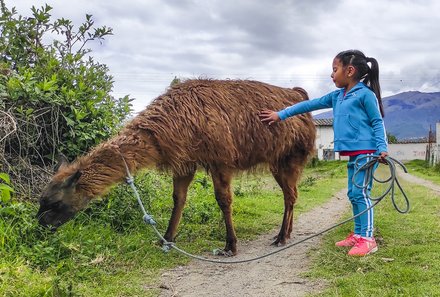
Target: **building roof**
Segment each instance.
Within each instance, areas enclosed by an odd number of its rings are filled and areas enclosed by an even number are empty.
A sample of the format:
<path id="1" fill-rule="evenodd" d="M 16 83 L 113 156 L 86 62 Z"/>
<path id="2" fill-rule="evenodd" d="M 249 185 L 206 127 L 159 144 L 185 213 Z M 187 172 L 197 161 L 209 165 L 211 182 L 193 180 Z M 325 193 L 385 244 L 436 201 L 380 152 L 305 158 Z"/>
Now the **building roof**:
<path id="1" fill-rule="evenodd" d="M 419 143 L 429 143 L 429 139 L 426 137 L 421 137 L 423 138 L 418 138 L 402 139 L 397 141 L 396 143 L 398 144 L 402 144 Z M 436 141 L 434 137 L 432 140 L 431 138 L 431 143 L 435 143 Z"/>
<path id="2" fill-rule="evenodd" d="M 315 126 L 332 126 L 333 124 L 333 118 L 330 118 L 326 119 L 313 119 Z"/>

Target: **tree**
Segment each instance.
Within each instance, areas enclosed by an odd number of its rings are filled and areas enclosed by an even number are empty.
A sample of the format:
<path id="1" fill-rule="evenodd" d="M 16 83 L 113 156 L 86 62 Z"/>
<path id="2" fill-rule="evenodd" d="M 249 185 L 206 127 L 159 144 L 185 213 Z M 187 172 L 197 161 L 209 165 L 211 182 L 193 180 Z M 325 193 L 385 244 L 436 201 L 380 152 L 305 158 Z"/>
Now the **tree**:
<path id="1" fill-rule="evenodd" d="M 398 140 L 396 136 L 390 133 L 387 133 L 387 135 L 388 143 L 393 144 L 398 142 Z"/>
<path id="2" fill-rule="evenodd" d="M 4 0 L 0 0 L 1 9 L 0 32 L 0 108 L 13 116 L 17 124 L 17 131 L 1 144 L 4 157 L 1 163 L 8 165 L 7 172 L 23 163 L 41 166 L 50 165 L 60 152 L 72 159 L 115 133 L 131 111 L 131 100 L 127 96 L 117 99 L 112 96 L 113 80 L 106 65 L 96 62 L 91 55 L 91 50 L 86 47 L 90 42 L 97 41 L 102 42 L 104 38 L 112 34 L 112 29 L 108 27 L 95 27 L 92 15 L 86 15 L 83 23 L 76 29 L 70 20 L 62 18 L 52 21 L 50 13 L 52 9 L 48 4 L 40 8 L 31 7 L 32 17 L 18 16 L 14 7 L 10 11 L 5 5 Z"/>

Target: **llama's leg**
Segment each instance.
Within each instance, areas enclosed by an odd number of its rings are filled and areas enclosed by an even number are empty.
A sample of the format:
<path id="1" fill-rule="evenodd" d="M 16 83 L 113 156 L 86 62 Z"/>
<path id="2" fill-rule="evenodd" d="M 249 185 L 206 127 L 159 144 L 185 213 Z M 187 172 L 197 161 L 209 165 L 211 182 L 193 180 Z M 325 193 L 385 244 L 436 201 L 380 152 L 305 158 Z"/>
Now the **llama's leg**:
<path id="1" fill-rule="evenodd" d="M 286 165 L 282 166 L 279 166 L 276 170 L 272 170 L 272 173 L 275 179 L 281 188 L 284 196 L 284 212 L 283 221 L 278 235 L 274 238 L 275 240 L 272 244 L 274 245 L 285 244 L 287 239 L 290 239 L 290 235 L 292 231 L 293 221 L 293 209 L 298 195 L 297 188 L 297 184 L 301 174 L 303 166 L 301 163 L 296 165 L 292 162 L 286 168 Z"/>
<path id="2" fill-rule="evenodd" d="M 226 243 L 225 248 L 222 254 L 228 256 L 235 255 L 237 252 L 236 245 L 237 239 L 234 228 L 233 224 L 232 215 L 232 198 L 231 187 L 232 173 L 228 170 L 212 170 L 212 176 L 214 187 L 216 200 L 223 213 L 225 222 L 226 230 Z"/>
<path id="3" fill-rule="evenodd" d="M 179 223 L 182 216 L 182 212 L 186 202 L 188 188 L 190 184 L 194 177 L 194 173 L 184 176 L 177 176 L 173 177 L 173 198 L 174 204 L 172 213 L 167 230 L 164 237 L 167 241 L 174 241 Z"/>

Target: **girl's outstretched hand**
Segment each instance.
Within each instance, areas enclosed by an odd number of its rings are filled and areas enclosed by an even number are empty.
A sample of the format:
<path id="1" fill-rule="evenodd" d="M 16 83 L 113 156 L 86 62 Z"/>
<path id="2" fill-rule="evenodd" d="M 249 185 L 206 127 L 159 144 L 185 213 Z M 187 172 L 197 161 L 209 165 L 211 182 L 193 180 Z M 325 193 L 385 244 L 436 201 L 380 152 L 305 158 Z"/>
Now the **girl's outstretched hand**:
<path id="1" fill-rule="evenodd" d="M 280 121 L 281 120 L 278 115 L 277 112 L 270 110 L 262 110 L 259 115 L 261 122 L 265 123 L 269 125 Z"/>

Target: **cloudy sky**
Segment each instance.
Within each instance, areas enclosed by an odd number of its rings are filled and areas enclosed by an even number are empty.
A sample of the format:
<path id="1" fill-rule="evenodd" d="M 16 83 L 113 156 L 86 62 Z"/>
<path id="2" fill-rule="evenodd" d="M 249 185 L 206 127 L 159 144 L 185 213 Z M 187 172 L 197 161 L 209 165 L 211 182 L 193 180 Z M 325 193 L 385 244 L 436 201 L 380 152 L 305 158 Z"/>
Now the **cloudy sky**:
<path id="1" fill-rule="evenodd" d="M 414 90 L 429 92 L 440 92 L 440 0 L 374 0 L 366 1 L 344 0 L 315 0 L 311 1 L 287 0 L 121 0 L 77 0 L 73 1 L 57 0 L 4 0 L 8 8 L 15 6 L 19 14 L 30 17 L 32 4 L 38 7 L 46 3 L 53 7 L 52 14 L 53 18 L 63 17 L 72 20 L 77 27 L 85 18 L 85 14 L 92 14 L 97 26 L 110 26 L 115 34 L 107 38 L 103 44 L 95 43 L 92 50 L 95 60 L 107 65 L 115 80 L 114 95 L 119 98 L 125 95 L 135 98 L 134 109 L 138 112 L 165 90 L 174 77 L 183 78 L 207 77 L 212 78 L 253 79 L 285 87 L 300 86 L 306 88 L 312 98 L 321 96 L 335 89 L 330 77 L 332 58 L 342 50 L 356 48 L 379 61 L 383 96 L 389 96 L 403 91 Z"/>

